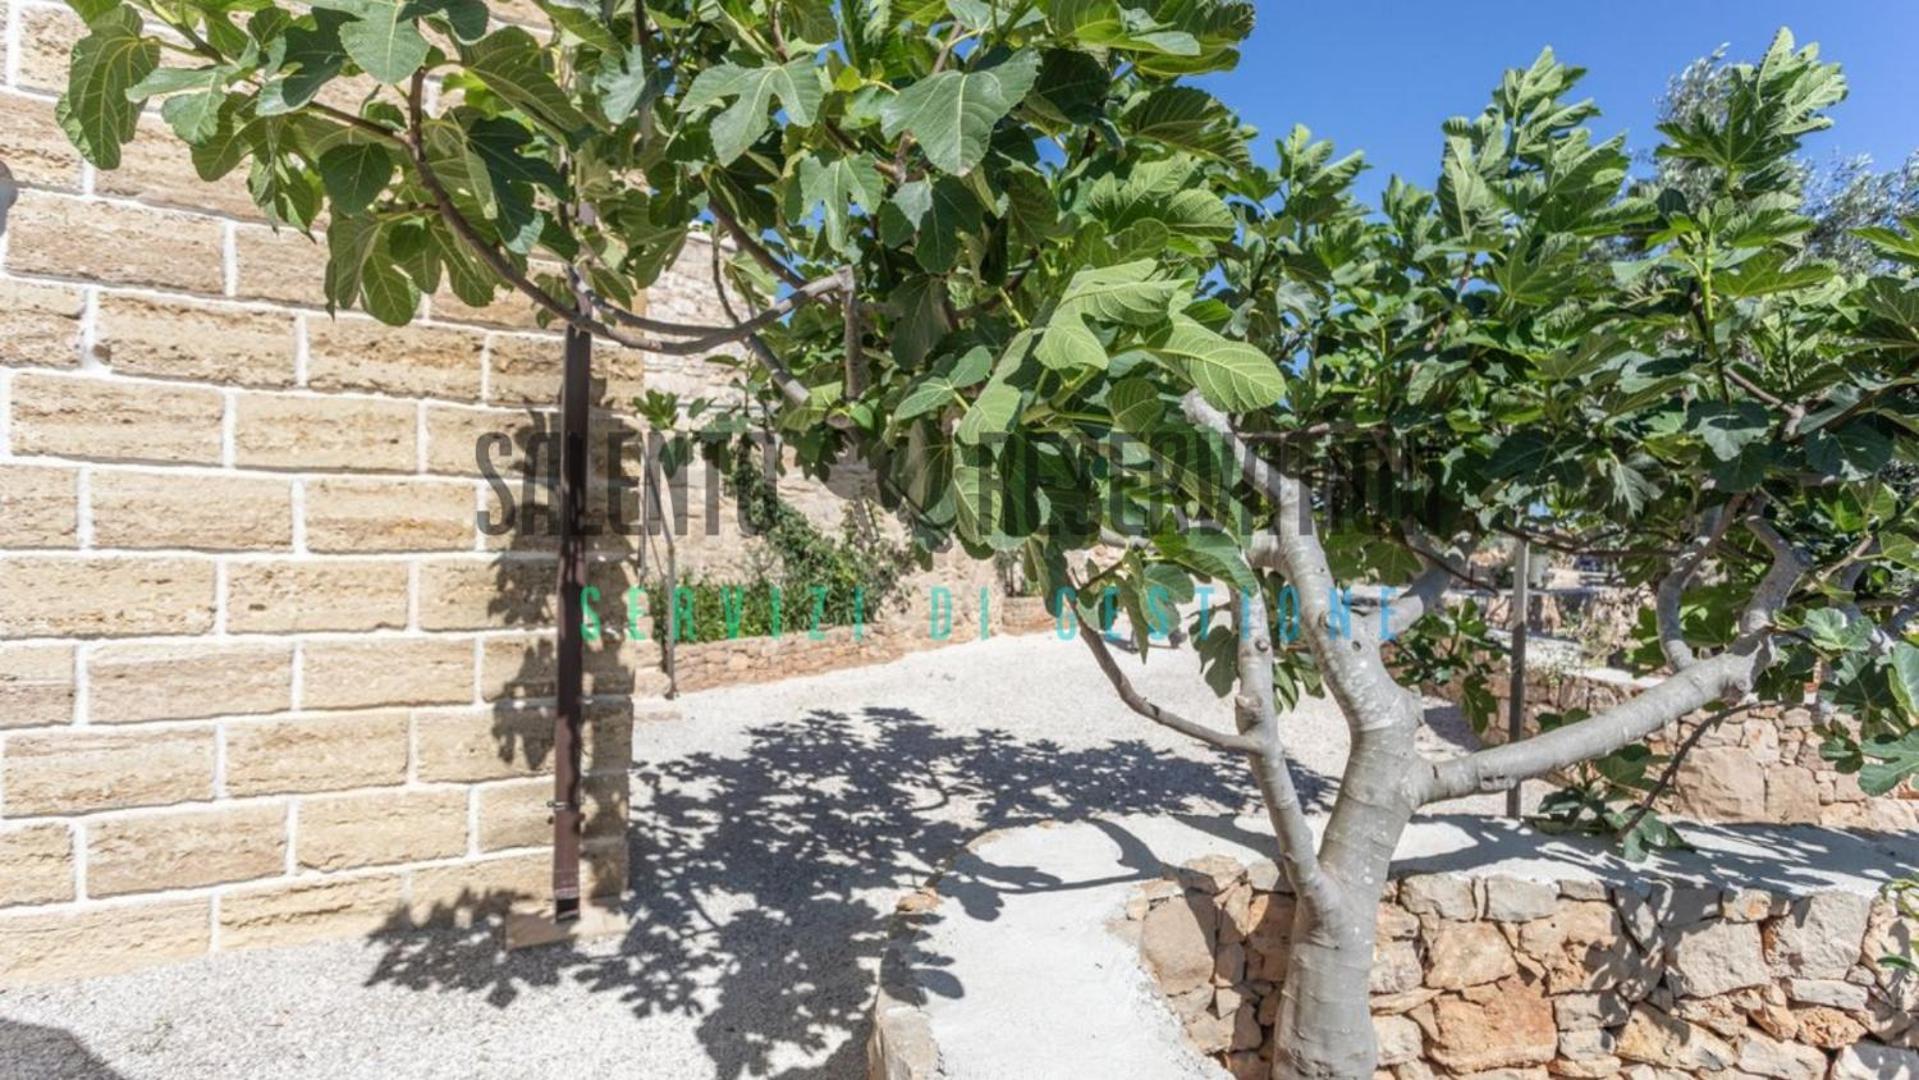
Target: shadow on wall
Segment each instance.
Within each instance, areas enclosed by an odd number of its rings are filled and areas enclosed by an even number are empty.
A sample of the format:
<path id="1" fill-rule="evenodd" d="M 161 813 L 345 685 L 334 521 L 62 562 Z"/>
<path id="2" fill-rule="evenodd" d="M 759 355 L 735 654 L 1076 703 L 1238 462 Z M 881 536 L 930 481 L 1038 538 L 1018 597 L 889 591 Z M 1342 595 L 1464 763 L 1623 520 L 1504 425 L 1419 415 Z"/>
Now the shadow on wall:
<path id="1" fill-rule="evenodd" d="M 621 997 L 640 1016 L 672 1012 L 698 1017 L 697 1033 L 722 1078 L 771 1075 L 793 1080 L 862 1076 L 871 983 L 896 898 L 937 871 L 984 828 L 1147 811 L 1220 815 L 1254 807 L 1257 795 L 1238 760 L 1197 761 L 1175 757 L 1128 739 L 1082 750 L 1018 740 L 998 730 L 947 733 L 909 711 L 871 708 L 856 716 L 827 711 L 754 729 L 738 756 L 701 753 L 635 770 L 628 933 L 617 956 L 553 950 L 503 955 L 485 932 L 413 934 L 396 927 L 380 934 L 388 948 L 369 983 L 482 995 L 498 1008 L 512 1005 L 522 988 L 568 981 Z M 1296 778 L 1307 798 L 1324 799 L 1327 779 L 1308 773 Z M 1142 879 L 1158 875 L 1159 866 L 1144 855 L 1134 868 Z M 792 1057 L 815 1059 L 815 1065 L 792 1066 Z"/>
<path id="2" fill-rule="evenodd" d="M 56 1077 L 62 1080 L 122 1080 L 123 1075 L 108 1066 L 98 1058 L 76 1037 L 62 1029 L 0 1019 L 0 1065 L 4 1065 L 6 1075 L 14 1077 Z"/>

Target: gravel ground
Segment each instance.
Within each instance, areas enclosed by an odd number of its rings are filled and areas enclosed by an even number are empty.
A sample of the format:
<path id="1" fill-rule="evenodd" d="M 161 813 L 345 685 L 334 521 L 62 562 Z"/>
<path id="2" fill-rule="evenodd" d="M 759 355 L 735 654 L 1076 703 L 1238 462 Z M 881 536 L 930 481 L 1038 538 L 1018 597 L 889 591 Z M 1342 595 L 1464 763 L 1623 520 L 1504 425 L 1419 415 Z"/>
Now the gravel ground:
<path id="1" fill-rule="evenodd" d="M 1255 809 L 1255 794 L 1240 765 L 1125 713 L 1079 645 L 1046 635 L 1009 638 L 917 655 L 886 666 L 687 696 L 681 718 L 635 731 L 630 932 L 580 949 L 503 954 L 484 930 L 219 954 L 185 965 L 40 989 L 0 992 L 0 1077 L 449 1077 L 515 1077 L 559 1074 L 692 1080 L 764 1077 L 815 1080 L 861 1077 L 872 975 L 893 903 L 985 827 L 1123 813 L 1175 812 L 1197 822 Z M 1286 720 L 1303 794 L 1324 802 L 1347 745 L 1344 726 L 1326 702 L 1308 702 Z M 1134 678 L 1146 695 L 1191 718 L 1230 725 L 1229 710 L 1198 680 L 1192 652 L 1155 652 Z"/>

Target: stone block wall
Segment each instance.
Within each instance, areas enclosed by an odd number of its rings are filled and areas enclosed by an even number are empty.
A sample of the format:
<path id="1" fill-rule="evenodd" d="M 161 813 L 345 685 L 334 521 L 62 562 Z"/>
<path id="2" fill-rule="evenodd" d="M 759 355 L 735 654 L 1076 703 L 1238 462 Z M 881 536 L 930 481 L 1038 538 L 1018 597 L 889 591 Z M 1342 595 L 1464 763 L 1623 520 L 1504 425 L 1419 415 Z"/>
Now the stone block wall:
<path id="1" fill-rule="evenodd" d="M 562 348 L 522 302 L 472 310 L 450 295 L 431 296 L 404 330 L 323 308 L 324 241 L 268 226 L 245 193 L 244 171 L 208 185 L 157 116 L 147 116 L 117 172 L 83 164 L 53 118 L 79 19 L 59 2 L 0 0 L 0 157 L 22 189 L 0 236 L 0 985 L 112 971 L 230 949 L 466 920 L 547 895 L 555 568 L 551 535 L 485 532 L 502 501 L 475 461 L 481 436 L 505 435 L 502 470 L 518 470 L 533 435 L 554 430 Z M 589 657 L 590 889 L 602 895 L 624 887 L 626 767 L 665 684 L 656 645 L 608 634 Z M 598 430 L 633 424 L 623 409 L 646 388 L 721 395 L 731 373 L 718 365 L 604 349 L 595 353 Z M 677 318 L 717 322 L 707 241 L 697 235 L 645 301 Z M 697 514 L 679 552 L 686 573 L 745 565 L 751 549 L 729 504 L 710 535 Z M 640 571 L 638 538 L 609 534 L 595 540 L 592 575 L 613 626 Z M 777 675 L 815 644 L 800 635 L 776 649 L 754 646 L 751 667 Z M 815 516 L 836 515 L 840 493 L 792 479 L 782 489 Z M 991 572 L 952 561 L 914 583 L 951 578 L 959 598 Z M 737 669 L 695 658 L 696 685 L 716 685 Z M 814 670 L 858 657 L 815 648 Z M 605 478 L 613 463 L 596 440 L 594 474 Z M 590 520 L 604 524 L 609 509 L 592 498 Z"/>
<path id="2" fill-rule="evenodd" d="M 1633 888 L 1575 876 L 1558 881 L 1448 874 L 1404 876 L 1379 908 L 1379 935 L 1371 991 L 1382 1078 L 1472 1077 L 1482 1079 L 1766 1077 L 1782 1080 L 1847 1080 L 1914 1075 L 1919 1065 L 1919 980 L 1879 960 L 1911 948 L 1914 921 L 1900 918 L 1890 901 L 1835 888 L 1794 895 L 1655 880 Z M 1138 889 L 1125 912 L 1146 966 L 1195 1047 L 1244 1080 L 1270 1076 L 1273 1032 L 1293 927 L 1294 904 L 1275 866 L 1210 854 Z"/>

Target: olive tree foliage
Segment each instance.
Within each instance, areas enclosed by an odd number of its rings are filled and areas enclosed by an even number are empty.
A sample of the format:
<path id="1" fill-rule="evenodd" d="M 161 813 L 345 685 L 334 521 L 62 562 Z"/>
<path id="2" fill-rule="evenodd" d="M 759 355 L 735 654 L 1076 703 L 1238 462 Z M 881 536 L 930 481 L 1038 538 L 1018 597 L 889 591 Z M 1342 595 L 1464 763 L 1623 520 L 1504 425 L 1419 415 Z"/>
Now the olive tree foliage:
<path id="1" fill-rule="evenodd" d="M 1828 751 L 1877 789 L 1919 770 L 1919 651 L 1906 639 L 1919 563 L 1919 509 L 1888 470 L 1915 457 L 1919 221 L 1864 231 L 1876 265 L 1842 269 L 1809 252 L 1796 150 L 1846 92 L 1839 71 L 1782 34 L 1759 62 L 1726 67 L 1715 106 L 1666 124 L 1659 152 L 1688 182 L 1632 187 L 1624 140 L 1593 135 L 1596 107 L 1571 95 L 1582 73 L 1547 54 L 1503 76 L 1483 112 L 1446 123 L 1433 187 L 1394 179 L 1370 210 L 1350 190 L 1363 162 L 1296 128 L 1263 168 L 1231 109 L 1184 77 L 1234 65 L 1254 5 L 1223 0 L 535 0 L 550 25 L 537 32 L 499 23 L 481 0 L 329 0 L 298 10 L 261 0 L 73 0 L 89 23 L 59 115 L 90 162 L 111 169 L 148 105 L 185 140 L 206 179 L 244 168 L 257 202 L 288 228 L 326 227 L 328 300 L 400 325 L 442 287 L 475 305 L 510 296 L 614 346 L 691 356 L 737 347 L 747 390 L 812 471 L 851 458 L 873 465 L 922 548 L 955 542 L 977 558 L 1017 555 L 1133 712 L 1247 760 L 1263 794 L 1280 860 L 1300 901 L 1279 1020 L 1278 1076 L 1370 1077 L 1375 1059 L 1367 991 L 1377 902 L 1399 834 L 1420 807 L 1598 763 L 1631 782 L 1647 737 L 1697 709 L 1799 694 L 1810 680 L 1837 705 Z M 1484 662 L 1483 628 L 1440 602 L 1481 544 L 1512 537 L 1615 559 L 1659 596 L 1646 642 L 1666 676 L 1635 699 L 1520 741 L 1438 761 L 1417 749 L 1421 680 Z M 1108 640 L 1129 635 L 1141 653 L 1168 644 L 1172 610 L 1213 591 L 1191 634 L 1210 682 L 1233 701 L 1232 731 L 1174 714 L 1136 691 Z M 1353 746 L 1329 820 L 1311 829 L 1285 762 L 1285 713 L 1303 692 L 1327 693 L 1348 718 Z M 731 320 L 711 327 L 648 317 L 633 302 L 697 229 L 709 229 Z M 1619 817 L 1603 791 L 1556 804 L 1561 824 Z M 1640 848 L 1666 839 L 1655 818 L 1622 829 Z M 718 411 L 716 433 L 748 419 Z"/>
<path id="2" fill-rule="evenodd" d="M 1861 229 L 1895 227 L 1900 218 L 1919 213 L 1919 150 L 1913 150 L 1899 166 L 1882 172 L 1868 155 L 1822 161 L 1803 157 L 1793 166 L 1802 172 L 1803 212 L 1813 221 L 1805 236 L 1806 248 L 1846 269 L 1864 270 L 1885 264 L 1883 255 L 1858 234 Z M 1661 121 L 1680 122 L 1724 107 L 1731 71 L 1726 60 L 1728 46 L 1692 62 L 1671 78 L 1658 103 Z M 1679 187 L 1692 196 L 1711 178 L 1686 164 L 1668 159 L 1656 161 L 1655 185 Z"/>

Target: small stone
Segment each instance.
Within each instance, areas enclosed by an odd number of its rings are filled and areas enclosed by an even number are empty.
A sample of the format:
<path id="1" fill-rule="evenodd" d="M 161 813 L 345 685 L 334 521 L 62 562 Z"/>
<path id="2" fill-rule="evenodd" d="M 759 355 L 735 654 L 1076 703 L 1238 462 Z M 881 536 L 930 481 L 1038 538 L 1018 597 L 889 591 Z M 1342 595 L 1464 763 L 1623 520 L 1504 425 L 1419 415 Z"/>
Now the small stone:
<path id="1" fill-rule="evenodd" d="M 1595 1060 L 1601 1058 L 1611 1058 L 1617 1040 L 1612 1033 L 1603 1029 L 1587 1029 L 1576 1031 L 1562 1031 L 1559 1036 L 1558 1051 L 1559 1058 L 1577 1061 Z"/>
<path id="2" fill-rule="evenodd" d="M 1432 1043 L 1427 1057 L 1456 1074 L 1516 1066 L 1542 1065 L 1556 1056 L 1558 1037 L 1551 1004 L 1539 987 L 1514 977 L 1492 987 L 1475 988 L 1488 991 L 1477 1003 L 1463 998 L 1442 997 L 1432 1004 Z"/>
<path id="3" fill-rule="evenodd" d="M 1824 1006 L 1803 1006 L 1792 1010 L 1799 1025 L 1797 1041 L 1829 1050 L 1836 1050 L 1852 1044 L 1866 1037 L 1865 1025 L 1846 1013 Z"/>
<path id="4" fill-rule="evenodd" d="M 1646 900 L 1661 926 L 1668 929 L 1685 929 L 1718 915 L 1720 910 L 1721 889 L 1681 885 L 1664 882 L 1654 882 Z M 1650 942 L 1641 942 L 1650 948 Z"/>
<path id="5" fill-rule="evenodd" d="M 1624 1062 L 1615 1055 L 1582 1060 L 1576 1060 L 1561 1058 L 1549 1063 L 1547 1069 L 1551 1075 L 1576 1080 L 1604 1080 L 1622 1075 Z"/>
<path id="6" fill-rule="evenodd" d="M 1919 1050 L 1896 1048 L 1862 1043 L 1844 1048 L 1837 1056 L 1830 1074 L 1831 1080 L 1919 1080 Z"/>
<path id="7" fill-rule="evenodd" d="M 1497 981 L 1517 973 L 1518 967 L 1511 948 L 1495 926 L 1486 922 L 1442 922 L 1427 940 L 1425 985 L 1442 989 L 1459 989 Z"/>
<path id="8" fill-rule="evenodd" d="M 1290 886 L 1274 860 L 1260 860 L 1249 865 L 1246 869 L 1246 878 L 1251 887 L 1256 890 L 1266 892 L 1291 892 Z"/>
<path id="9" fill-rule="evenodd" d="M 1232 1015 L 1244 1002 L 1244 995 L 1229 986 L 1215 990 L 1211 1007 L 1214 1014 L 1218 1016 Z"/>
<path id="10" fill-rule="evenodd" d="M 1202 1009 L 1199 1015 L 1186 1021 L 1185 1030 L 1188 1038 L 1202 1053 L 1211 1054 L 1227 1051 L 1232 1044 L 1235 1021 L 1233 1016 L 1222 1017 L 1214 1016 L 1210 1009 Z"/>
<path id="11" fill-rule="evenodd" d="M 1411 938 L 1417 935 L 1420 926 L 1419 919 L 1395 903 L 1382 903 L 1378 910 L 1376 929 L 1376 935 L 1380 938 L 1402 939 Z"/>
<path id="12" fill-rule="evenodd" d="M 1405 878 L 1400 883 L 1400 903 L 1408 911 L 1416 915 L 1432 915 L 1453 920 L 1471 920 L 1478 916 L 1478 907 L 1471 880 L 1463 875 L 1445 873 L 1418 875 Z"/>
<path id="13" fill-rule="evenodd" d="M 1615 993 L 1570 993 L 1553 998 L 1557 1026 L 1562 1033 L 1583 1030 L 1616 1027 L 1626 1022 L 1630 1013 L 1630 1006 Z"/>
<path id="14" fill-rule="evenodd" d="M 1379 1052 L 1378 1064 L 1382 1067 L 1390 1067 L 1418 1059 L 1423 1052 L 1423 1036 L 1418 1024 L 1402 1016 L 1374 1016 L 1374 1024 Z"/>
<path id="15" fill-rule="evenodd" d="M 1234 1025 L 1230 1048 L 1234 1051 L 1257 1050 L 1265 1040 L 1265 1035 L 1257 1018 L 1256 1009 L 1252 1004 L 1248 1003 L 1240 1006 L 1232 1015 Z"/>
<path id="16" fill-rule="evenodd" d="M 1765 924 L 1765 954 L 1776 972 L 1808 979 L 1843 979 L 1861 956 L 1861 949 L 1872 907 L 1872 897 L 1836 891 L 1820 892 L 1794 902 L 1788 915 Z"/>
<path id="17" fill-rule="evenodd" d="M 1231 986 L 1241 981 L 1245 977 L 1246 963 L 1246 950 L 1243 944 L 1236 943 L 1219 946 L 1216 951 L 1212 978 L 1216 985 Z"/>
<path id="18" fill-rule="evenodd" d="M 1492 920 L 1518 922 L 1549 916 L 1557 906 L 1558 888 L 1552 884 L 1509 877 L 1493 877 L 1485 880 L 1485 917 Z"/>
<path id="19" fill-rule="evenodd" d="M 1423 974 L 1418 953 L 1413 944 L 1407 941 L 1389 940 L 1376 943 L 1369 991 L 1374 994 L 1392 994 L 1404 992 L 1420 985 Z"/>
<path id="20" fill-rule="evenodd" d="M 1698 1070 L 1720 1070 L 1730 1067 L 1736 1059 L 1735 1051 L 1722 1040 L 1704 1029 L 1670 1016 L 1645 1004 L 1634 1008 L 1626 1024 L 1617 1035 L 1616 1055 L 1627 1060 L 1672 1068 Z"/>
<path id="21" fill-rule="evenodd" d="M 1711 997 L 1745 987 L 1766 984 L 1771 977 L 1762 949 L 1759 928 L 1754 924 L 1714 920 L 1682 933 L 1672 952 L 1666 978 L 1677 994 L 1689 997 Z"/>
<path id="22" fill-rule="evenodd" d="M 940 903 L 940 897 L 936 890 L 929 886 L 918 889 L 904 895 L 896 902 L 896 912 L 903 914 L 922 914 L 936 910 Z"/>
<path id="23" fill-rule="evenodd" d="M 1727 890 L 1721 897 L 1721 916 L 1727 920 L 1735 922 L 1756 922 L 1786 914 L 1790 904 L 1785 897 L 1759 889 L 1742 888 Z"/>
<path id="24" fill-rule="evenodd" d="M 1439 996 L 1440 990 L 1422 987 L 1392 994 L 1376 995 L 1370 998 L 1370 1009 L 1376 1015 L 1398 1015 L 1410 1012 Z"/>
<path id="25" fill-rule="evenodd" d="M 1794 1004 L 1822 1005 L 1852 1012 L 1862 1012 L 1866 1010 L 1869 996 L 1866 987 L 1844 981 L 1799 979 L 1795 978 L 1787 980 L 1788 997 Z"/>
<path id="26" fill-rule="evenodd" d="M 1193 859 L 1172 871 L 1172 876 L 1188 889 L 1196 889 L 1214 895 L 1224 892 L 1244 875 L 1245 870 L 1238 862 L 1225 855 L 1211 854 Z"/>
<path id="27" fill-rule="evenodd" d="M 1605 900 L 1607 895 L 1607 887 L 1603 881 L 1589 878 L 1569 878 L 1560 880 L 1557 884 L 1559 895 L 1566 899 L 1584 901 Z"/>
<path id="28" fill-rule="evenodd" d="M 1613 907 L 1618 911 L 1620 919 L 1626 930 L 1642 948 L 1653 949 L 1659 941 L 1659 920 L 1656 912 L 1646 896 L 1628 887 L 1616 887 L 1611 891 Z"/>
<path id="29" fill-rule="evenodd" d="M 1735 1044 L 1748 1028 L 1745 1014 L 1730 995 L 1724 997 L 1680 999 L 1662 1007 L 1675 1017 L 1705 1028 Z"/>
<path id="30" fill-rule="evenodd" d="M 1176 995 L 1208 985 L 1214 968 L 1213 945 L 1216 926 L 1216 915 L 1211 903 L 1193 904 L 1174 901 L 1154 906 L 1141 921 L 1140 952 L 1148 967 L 1155 975 L 1164 993 Z"/>
<path id="31" fill-rule="evenodd" d="M 1223 946 L 1243 941 L 1249 922 L 1248 916 L 1253 893 L 1249 886 L 1240 881 L 1219 897 L 1218 905 L 1220 909 L 1219 930 L 1219 941 Z"/>
<path id="32" fill-rule="evenodd" d="M 1742 1072 L 1785 1080 L 1823 1080 L 1827 1065 L 1826 1055 L 1812 1047 L 1775 1040 L 1759 1033 L 1748 1031 L 1740 1043 L 1737 1066 Z"/>

